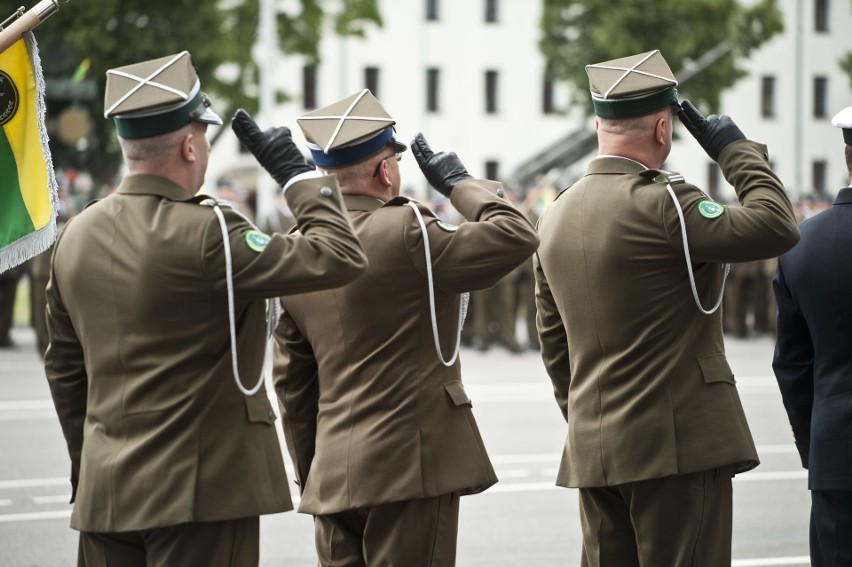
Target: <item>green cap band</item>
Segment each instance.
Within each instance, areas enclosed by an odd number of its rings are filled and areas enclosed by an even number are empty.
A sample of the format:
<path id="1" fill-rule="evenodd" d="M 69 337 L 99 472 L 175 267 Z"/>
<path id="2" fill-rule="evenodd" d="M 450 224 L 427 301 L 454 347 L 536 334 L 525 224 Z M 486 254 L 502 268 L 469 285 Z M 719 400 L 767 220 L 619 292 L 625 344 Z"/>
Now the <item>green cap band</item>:
<path id="1" fill-rule="evenodd" d="M 596 116 L 604 118 L 630 118 L 645 115 L 661 109 L 677 101 L 677 92 L 676 87 L 672 86 L 661 91 L 639 98 L 601 100 L 593 98 L 593 103 Z"/>
<path id="2" fill-rule="evenodd" d="M 132 118 L 128 117 L 116 117 L 115 121 L 118 134 L 121 138 L 134 139 L 158 136 L 177 130 L 187 125 L 194 110 L 203 103 L 202 93 L 198 91 L 194 97 L 187 103 L 171 111 L 160 114 L 156 114 Z"/>

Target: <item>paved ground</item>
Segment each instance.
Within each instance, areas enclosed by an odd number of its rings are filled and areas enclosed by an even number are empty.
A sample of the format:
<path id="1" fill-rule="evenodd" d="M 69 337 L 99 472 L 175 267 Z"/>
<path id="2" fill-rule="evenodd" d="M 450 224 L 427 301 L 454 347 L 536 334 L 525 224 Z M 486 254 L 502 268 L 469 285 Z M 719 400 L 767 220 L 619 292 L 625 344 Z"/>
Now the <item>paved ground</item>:
<path id="1" fill-rule="evenodd" d="M 553 487 L 565 429 L 537 352 L 513 355 L 496 349 L 486 352 L 462 350 L 463 372 L 481 431 L 501 482 L 483 494 L 462 499 L 458 565 L 462 567 L 549 567 L 578 565 L 580 544 L 576 491 Z M 63 439 L 48 394 L 41 363 L 33 347 L 34 338 L 28 328 L 17 327 L 12 335 L 20 346 L 0 353 L 0 567 L 57 567 L 76 564 L 76 534 L 68 526 L 70 488 L 66 480 L 69 466 Z M 754 471 L 737 477 L 735 485 L 734 567 L 806 566 L 809 495 L 769 364 L 772 351 L 772 340 L 760 338 L 748 340 L 727 340 L 727 348 L 763 464 Z M 315 566 L 311 518 L 295 512 L 262 518 L 262 566 Z"/>

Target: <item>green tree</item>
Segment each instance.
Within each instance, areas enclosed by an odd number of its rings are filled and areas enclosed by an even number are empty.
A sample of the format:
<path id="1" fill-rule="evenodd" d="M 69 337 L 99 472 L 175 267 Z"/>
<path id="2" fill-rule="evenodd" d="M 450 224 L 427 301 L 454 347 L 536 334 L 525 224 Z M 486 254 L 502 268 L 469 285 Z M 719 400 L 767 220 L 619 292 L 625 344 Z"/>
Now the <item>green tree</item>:
<path id="1" fill-rule="evenodd" d="M 86 81 L 94 81 L 96 95 L 90 103 L 94 114 L 92 143 L 87 162 L 73 165 L 87 168 L 100 180 L 108 179 L 114 172 L 120 157 L 111 122 L 102 119 L 102 103 L 106 69 L 189 50 L 198 69 L 205 89 L 215 99 L 217 112 L 226 119 L 240 106 L 254 113 L 257 108 L 258 66 L 254 60 L 252 47 L 257 36 L 259 0 L 217 0 L 206 2 L 195 0 L 71 0 L 36 30 L 46 78 L 70 78 L 83 60 L 89 61 Z M 327 25 L 337 34 L 363 36 L 371 25 L 382 26 L 382 21 L 374 0 L 299 0 L 297 13 L 280 13 L 278 17 L 279 47 L 284 55 L 304 55 L 314 62 L 319 62 L 318 44 Z M 47 92 L 49 108 L 51 93 Z M 289 93 L 279 93 L 285 99 Z"/>
<path id="2" fill-rule="evenodd" d="M 850 85 L 852 85 L 852 52 L 847 52 L 839 62 L 840 69 L 844 71 L 849 77 L 850 81 Z"/>
<path id="3" fill-rule="evenodd" d="M 849 76 L 850 82 L 850 86 L 852 86 L 852 52 L 847 52 L 844 56 L 839 62 L 840 68 Z"/>
<path id="4" fill-rule="evenodd" d="M 783 30 L 782 16 L 773 0 L 761 0 L 747 8 L 736 0 L 590 0 L 543 0 L 540 47 L 546 59 L 547 71 L 551 77 L 564 80 L 576 87 L 573 103 L 584 104 L 588 113 L 592 111 L 585 65 L 659 49 L 677 76 L 705 54 L 720 46 L 730 46 L 728 53 L 679 87 L 680 95 L 709 110 L 717 110 L 721 91 L 732 85 L 746 73 L 736 63 L 774 35 Z"/>

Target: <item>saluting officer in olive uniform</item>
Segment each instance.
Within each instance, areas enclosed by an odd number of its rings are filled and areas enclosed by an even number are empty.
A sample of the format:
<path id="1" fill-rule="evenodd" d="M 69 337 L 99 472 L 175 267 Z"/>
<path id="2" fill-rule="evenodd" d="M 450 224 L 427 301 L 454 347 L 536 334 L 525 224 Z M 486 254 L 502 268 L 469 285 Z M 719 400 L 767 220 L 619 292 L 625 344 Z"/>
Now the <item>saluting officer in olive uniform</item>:
<path id="1" fill-rule="evenodd" d="M 530 222 L 507 201 L 500 183 L 473 179 L 454 153 L 433 152 L 421 134 L 412 143 L 412 152 L 426 178 L 469 221 L 455 227 L 440 220 L 425 206 L 399 195 L 400 173 L 397 161 L 406 147 L 394 138 L 394 121 L 370 92 L 366 90 L 298 119 L 318 168 L 336 174 L 349 214 L 370 262 L 365 276 L 336 290 L 284 297 L 282 318 L 275 335 L 274 382 L 282 408 L 282 424 L 302 494 L 298 511 L 316 515 L 315 532 L 319 566 L 449 566 L 455 563 L 459 496 L 483 491 L 497 480 L 479 433 L 461 378 L 457 355 L 462 293 L 491 286 L 535 251 L 539 240 Z"/>
<path id="2" fill-rule="evenodd" d="M 267 298 L 345 284 L 364 272 L 364 253 L 344 212 L 334 177 L 328 176 L 293 184 L 285 196 L 304 229 L 301 237 L 262 234 L 235 211 L 202 203 L 205 197 L 193 197 L 203 182 L 211 146 L 205 136 L 208 124 L 223 124 L 203 95 L 188 51 L 108 71 L 105 105 L 105 117 L 114 117 L 128 172 L 114 194 L 89 206 L 66 225 L 54 248 L 50 281 L 47 288 L 49 344 L 45 359 L 46 373 L 72 462 L 73 509 L 70 526 L 81 532 L 79 564 L 89 567 L 142 566 L 177 567 L 258 565 L 260 515 L 293 509 L 271 407 L 260 381 L 267 337 Z M 291 159 L 288 176 L 310 169 L 285 129 L 278 129 L 265 151 Z"/>
<path id="3" fill-rule="evenodd" d="M 553 383 L 557 401 L 569 426 L 557 485 L 580 488 L 580 508 L 583 533 L 583 565 L 611 567 L 630 566 L 730 566 L 732 506 L 731 476 L 755 467 L 759 460 L 724 351 L 719 303 L 726 262 L 753 260 L 778 255 L 796 244 L 799 235 L 792 208 L 783 187 L 768 165 L 765 146 L 747 140 L 729 117 L 703 116 L 686 100 L 679 117 L 735 188 L 742 206 L 727 208 L 715 203 L 679 175 L 660 170 L 671 148 L 673 109 L 678 109 L 675 78 L 658 50 L 587 67 L 596 114 L 599 154 L 588 166 L 585 176 L 566 190 L 545 211 L 538 225 L 542 244 L 536 256 L 538 326 L 544 362 Z"/>

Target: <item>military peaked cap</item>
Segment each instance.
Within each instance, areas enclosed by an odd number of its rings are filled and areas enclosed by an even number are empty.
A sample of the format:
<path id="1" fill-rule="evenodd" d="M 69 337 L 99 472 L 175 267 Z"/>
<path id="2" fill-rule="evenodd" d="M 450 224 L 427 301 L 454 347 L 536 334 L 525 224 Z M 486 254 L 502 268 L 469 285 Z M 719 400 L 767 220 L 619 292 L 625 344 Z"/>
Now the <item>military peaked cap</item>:
<path id="1" fill-rule="evenodd" d="M 677 101 L 677 81 L 659 50 L 649 52 L 586 66 L 596 116 L 606 118 L 627 118 L 652 113 Z"/>
<path id="2" fill-rule="evenodd" d="M 221 125 L 223 120 L 210 108 L 209 98 L 200 90 L 200 82 L 188 50 L 177 54 L 108 70 L 105 94 L 105 118 L 114 118 L 119 136 L 132 139 L 158 136 L 178 129 L 193 121 Z"/>
<path id="3" fill-rule="evenodd" d="M 340 167 L 356 163 L 374 155 L 384 147 L 391 147 L 398 153 L 406 150 L 407 146 L 394 138 L 394 120 L 369 90 L 365 89 L 346 98 L 307 114 L 297 120 L 306 139 L 315 164 L 320 167 Z"/>

